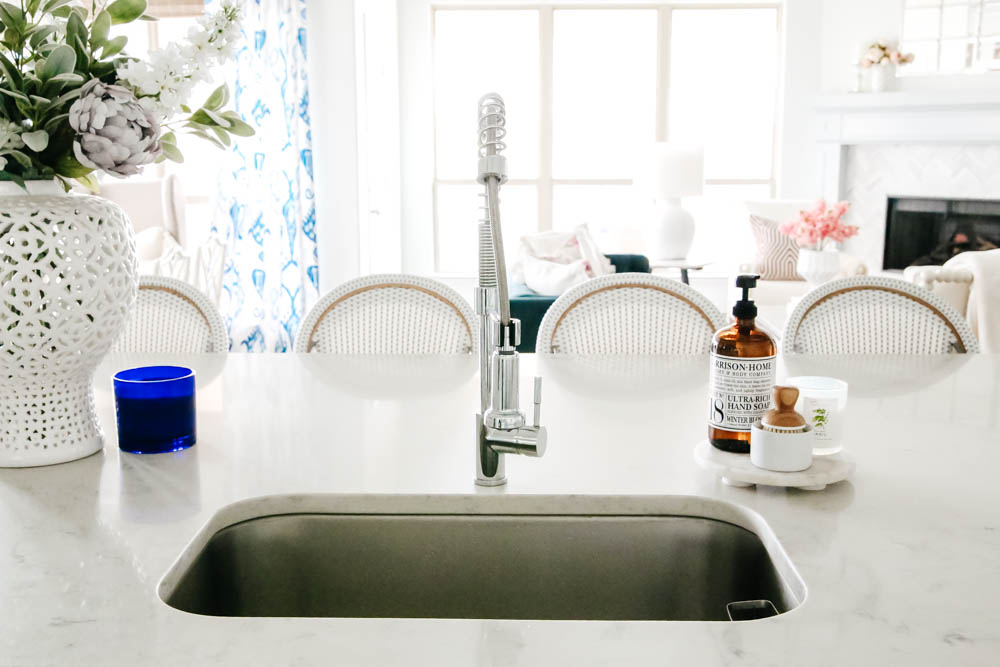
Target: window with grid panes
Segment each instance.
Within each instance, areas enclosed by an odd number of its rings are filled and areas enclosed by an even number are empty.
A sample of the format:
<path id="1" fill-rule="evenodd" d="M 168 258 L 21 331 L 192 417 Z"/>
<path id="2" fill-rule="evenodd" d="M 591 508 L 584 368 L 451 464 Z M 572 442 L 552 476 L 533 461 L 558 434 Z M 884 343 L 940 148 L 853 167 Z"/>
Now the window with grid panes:
<path id="1" fill-rule="evenodd" d="M 905 0 L 902 31 L 902 51 L 915 53 L 914 62 L 901 69 L 900 74 L 924 74 L 973 72 L 1000 69 L 1000 0 Z"/>
<path id="2" fill-rule="evenodd" d="M 639 153 L 655 141 L 675 140 L 705 144 L 705 187 L 703 196 L 684 201 L 697 219 L 697 231 L 693 253 L 724 263 L 744 260 L 752 242 L 742 203 L 775 195 L 775 116 L 777 99 L 779 7 L 773 4 L 714 7 L 661 5 L 632 7 L 600 6 L 434 7 L 433 12 L 435 152 L 434 193 L 435 268 L 439 273 L 472 275 L 475 271 L 475 221 L 479 213 L 479 186 L 475 184 L 474 103 L 483 92 L 494 90 L 504 95 L 507 105 L 509 180 L 502 191 L 505 244 L 509 257 L 515 257 L 520 235 L 551 229 L 567 230 L 586 222 L 605 251 L 642 251 L 641 228 L 647 204 L 632 184 Z M 497 53 L 496 59 L 469 57 L 481 53 Z"/>

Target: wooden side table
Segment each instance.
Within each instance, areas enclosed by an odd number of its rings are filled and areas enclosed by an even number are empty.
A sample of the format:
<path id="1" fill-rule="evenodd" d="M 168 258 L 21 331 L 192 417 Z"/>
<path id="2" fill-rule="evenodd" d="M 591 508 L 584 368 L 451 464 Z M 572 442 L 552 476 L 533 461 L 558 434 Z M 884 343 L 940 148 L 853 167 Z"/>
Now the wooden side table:
<path id="1" fill-rule="evenodd" d="M 681 282 L 689 285 L 689 271 L 694 271 L 701 270 L 712 262 L 708 261 L 699 262 L 686 259 L 671 260 L 667 259 L 651 260 L 650 261 L 650 270 L 655 273 L 658 270 L 678 269 L 680 273 Z"/>

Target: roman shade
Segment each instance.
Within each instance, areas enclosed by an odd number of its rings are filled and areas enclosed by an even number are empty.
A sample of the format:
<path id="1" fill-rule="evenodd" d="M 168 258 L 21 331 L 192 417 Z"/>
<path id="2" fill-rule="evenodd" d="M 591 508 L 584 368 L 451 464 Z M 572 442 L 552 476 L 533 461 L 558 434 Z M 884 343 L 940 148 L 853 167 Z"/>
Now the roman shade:
<path id="1" fill-rule="evenodd" d="M 146 14 L 158 18 L 166 18 L 198 16 L 204 13 L 205 9 L 205 0 L 148 0 Z"/>

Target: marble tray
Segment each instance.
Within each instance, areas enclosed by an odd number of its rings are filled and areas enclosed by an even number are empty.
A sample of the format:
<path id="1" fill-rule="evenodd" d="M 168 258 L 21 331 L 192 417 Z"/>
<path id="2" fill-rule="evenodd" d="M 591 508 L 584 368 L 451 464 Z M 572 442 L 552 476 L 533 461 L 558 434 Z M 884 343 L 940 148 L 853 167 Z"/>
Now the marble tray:
<path id="1" fill-rule="evenodd" d="M 790 487 L 813 491 L 823 490 L 827 485 L 847 479 L 855 469 L 855 462 L 848 452 L 844 450 L 833 455 L 815 456 L 809 469 L 797 472 L 777 472 L 761 469 L 752 464 L 748 455 L 725 452 L 712 447 L 706 439 L 697 444 L 694 450 L 694 457 L 699 466 L 714 473 L 726 484 L 737 487 L 747 487 L 755 484 L 782 487 Z"/>

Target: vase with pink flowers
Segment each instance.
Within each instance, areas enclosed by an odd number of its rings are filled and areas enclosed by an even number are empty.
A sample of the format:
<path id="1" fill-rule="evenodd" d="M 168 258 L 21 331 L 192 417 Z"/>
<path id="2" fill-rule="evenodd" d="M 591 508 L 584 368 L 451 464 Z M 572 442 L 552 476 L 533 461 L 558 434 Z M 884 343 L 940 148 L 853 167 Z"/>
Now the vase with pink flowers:
<path id="1" fill-rule="evenodd" d="M 813 286 L 819 285 L 836 277 L 840 271 L 839 244 L 856 235 L 859 230 L 858 226 L 845 224 L 843 218 L 850 205 L 844 201 L 828 206 L 824 199 L 820 199 L 809 209 L 800 211 L 796 217 L 782 224 L 779 229 L 783 233 L 792 237 L 800 247 L 796 269 L 799 274 Z"/>
<path id="2" fill-rule="evenodd" d="M 870 86 L 871 92 L 882 92 L 894 89 L 896 80 L 896 68 L 914 61 L 914 53 L 902 53 L 896 46 L 882 41 L 872 43 L 866 50 L 862 57 L 860 64 L 862 68 L 870 70 Z"/>

